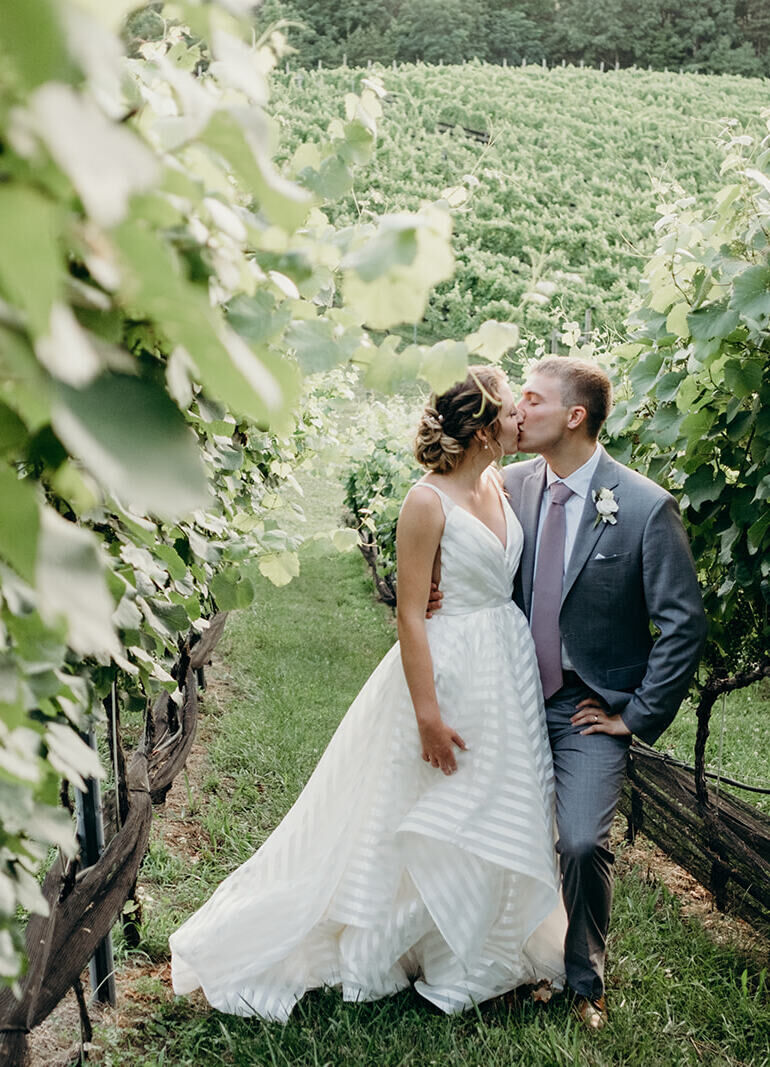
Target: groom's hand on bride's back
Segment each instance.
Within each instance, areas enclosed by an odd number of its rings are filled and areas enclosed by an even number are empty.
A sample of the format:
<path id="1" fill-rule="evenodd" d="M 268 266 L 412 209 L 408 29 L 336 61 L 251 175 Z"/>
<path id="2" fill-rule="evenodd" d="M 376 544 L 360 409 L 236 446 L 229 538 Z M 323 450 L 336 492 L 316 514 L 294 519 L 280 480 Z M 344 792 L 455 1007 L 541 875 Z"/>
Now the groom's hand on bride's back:
<path id="1" fill-rule="evenodd" d="M 434 612 L 440 609 L 443 596 L 437 583 L 432 580 L 430 587 L 429 597 L 426 609 L 426 618 L 431 618 Z"/>

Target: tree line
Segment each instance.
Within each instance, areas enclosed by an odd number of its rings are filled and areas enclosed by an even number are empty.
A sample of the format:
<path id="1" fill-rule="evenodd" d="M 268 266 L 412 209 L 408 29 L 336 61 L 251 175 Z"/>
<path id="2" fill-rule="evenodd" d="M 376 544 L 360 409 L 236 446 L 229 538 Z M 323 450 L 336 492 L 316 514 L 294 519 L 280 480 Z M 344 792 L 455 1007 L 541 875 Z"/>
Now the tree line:
<path id="1" fill-rule="evenodd" d="M 493 63 L 547 62 L 628 67 L 632 66 L 750 76 L 770 76 L 770 9 L 765 0 L 608 0 L 394 0 L 292 0 L 265 0 L 258 15 L 261 23 L 280 17 L 300 23 L 288 35 L 297 52 L 291 61 L 303 66 L 380 63 L 402 62 L 457 63 L 475 58 Z"/>

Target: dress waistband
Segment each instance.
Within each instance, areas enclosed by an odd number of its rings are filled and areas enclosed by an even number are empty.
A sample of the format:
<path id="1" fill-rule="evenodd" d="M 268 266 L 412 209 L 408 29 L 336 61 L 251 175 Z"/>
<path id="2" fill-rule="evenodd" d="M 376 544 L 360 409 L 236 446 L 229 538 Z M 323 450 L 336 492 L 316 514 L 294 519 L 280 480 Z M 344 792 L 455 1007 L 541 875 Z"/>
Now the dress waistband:
<path id="1" fill-rule="evenodd" d="M 506 607 L 514 604 L 513 598 L 506 598 L 494 603 L 488 602 L 477 607 L 471 607 L 461 610 L 452 608 L 451 605 L 447 606 L 442 605 L 433 615 L 434 618 L 443 617 L 454 617 L 475 614 L 485 611 L 496 610 L 502 607 Z"/>

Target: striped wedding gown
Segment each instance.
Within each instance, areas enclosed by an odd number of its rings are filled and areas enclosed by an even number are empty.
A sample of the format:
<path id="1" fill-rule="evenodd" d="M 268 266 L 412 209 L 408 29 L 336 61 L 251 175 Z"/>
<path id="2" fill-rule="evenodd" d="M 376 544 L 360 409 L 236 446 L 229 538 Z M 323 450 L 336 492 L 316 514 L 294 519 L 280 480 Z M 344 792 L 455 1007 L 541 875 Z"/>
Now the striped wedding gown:
<path id="1" fill-rule="evenodd" d="M 522 545 L 521 526 L 506 503 L 506 547 L 488 527 L 431 483 L 422 483 L 440 496 L 446 517 L 441 546 L 442 609 L 426 623 L 442 717 L 461 734 L 469 751 L 457 751 L 458 772 L 448 777 L 425 763 L 397 644 L 379 664 L 347 712 L 297 802 L 261 848 L 219 886 L 211 898 L 171 936 L 173 987 L 180 994 L 201 986 L 210 1004 L 224 1012 L 284 1021 L 307 988 L 341 985 L 345 1000 L 374 1000 L 414 984 L 420 994 L 448 1013 L 462 1010 L 525 983 L 545 978 L 562 982 L 565 927 L 554 844 L 553 775 L 534 649 L 526 622 L 510 595 Z"/>

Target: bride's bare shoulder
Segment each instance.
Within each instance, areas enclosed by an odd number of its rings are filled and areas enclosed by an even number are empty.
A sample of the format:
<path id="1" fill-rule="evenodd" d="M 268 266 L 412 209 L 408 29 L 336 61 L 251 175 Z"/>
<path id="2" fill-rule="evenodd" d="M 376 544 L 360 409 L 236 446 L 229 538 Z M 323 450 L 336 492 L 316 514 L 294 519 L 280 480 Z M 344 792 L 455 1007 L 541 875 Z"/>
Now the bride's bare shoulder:
<path id="1" fill-rule="evenodd" d="M 403 501 L 399 515 L 397 533 L 399 543 L 403 545 L 418 542 L 422 544 L 433 543 L 438 544 L 443 531 L 445 519 L 443 506 L 439 494 L 431 490 L 430 484 L 420 479 L 410 490 Z"/>
<path id="2" fill-rule="evenodd" d="M 423 513 L 428 514 L 432 512 L 439 514 L 443 513 L 441 502 L 441 490 L 425 477 L 415 482 L 407 493 L 402 504 L 401 513 L 407 508 L 412 513 Z"/>

